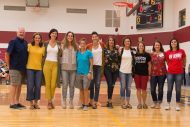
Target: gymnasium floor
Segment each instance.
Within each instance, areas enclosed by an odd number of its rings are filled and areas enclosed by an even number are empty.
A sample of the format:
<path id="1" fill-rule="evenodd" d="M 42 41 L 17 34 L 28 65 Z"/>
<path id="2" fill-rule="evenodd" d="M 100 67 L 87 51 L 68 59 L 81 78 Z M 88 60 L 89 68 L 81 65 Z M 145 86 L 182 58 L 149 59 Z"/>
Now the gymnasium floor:
<path id="1" fill-rule="evenodd" d="M 113 99 L 114 109 L 109 109 L 105 107 L 106 101 L 106 86 L 105 82 L 102 82 L 101 87 L 101 92 L 100 99 L 101 107 L 99 106 L 97 110 L 91 109 L 90 107 L 88 111 L 79 110 L 77 104 L 78 106 L 78 95 L 79 91 L 77 89 L 75 92 L 75 97 L 74 101 L 75 105 L 75 109 L 62 109 L 60 105 L 61 105 L 61 89 L 59 88 L 56 89 L 55 103 L 56 107 L 54 110 L 48 110 L 46 106 L 47 103 L 44 96 L 44 87 L 42 87 L 42 95 L 40 105 L 41 109 L 37 110 L 29 110 L 28 104 L 25 100 L 26 92 L 26 88 L 27 87 L 23 86 L 21 98 L 21 102 L 26 105 L 27 105 L 27 109 L 17 110 L 9 109 L 8 94 L 9 96 L 9 86 L 5 85 L 0 85 L 0 127 L 167 127 L 190 127 L 190 107 L 188 103 L 189 98 L 182 98 L 183 103 L 181 105 L 181 111 L 177 112 L 175 111 L 175 107 L 174 102 L 172 102 L 172 108 L 169 112 L 164 110 L 164 106 L 166 103 L 166 91 L 164 94 L 164 101 L 161 109 L 144 109 L 140 110 L 136 108 L 137 102 L 134 84 L 132 84 L 132 88 L 131 103 L 133 105 L 133 109 L 121 109 L 119 101 L 119 84 L 117 83 L 115 88 L 114 93 Z M 189 95 L 190 88 L 181 90 L 183 95 Z M 151 106 L 151 99 L 149 94 L 147 102 Z M 172 97 L 175 98 L 175 92 Z M 175 101 L 175 99 L 171 100 Z"/>

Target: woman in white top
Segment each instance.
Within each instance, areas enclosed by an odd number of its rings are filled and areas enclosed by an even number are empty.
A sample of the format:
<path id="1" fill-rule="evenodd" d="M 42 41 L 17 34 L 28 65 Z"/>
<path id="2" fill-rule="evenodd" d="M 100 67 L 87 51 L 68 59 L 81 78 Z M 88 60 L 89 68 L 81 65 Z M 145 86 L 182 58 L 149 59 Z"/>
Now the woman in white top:
<path id="1" fill-rule="evenodd" d="M 59 72 L 58 74 L 59 67 L 58 69 L 59 61 L 59 57 L 60 57 L 62 52 L 61 51 L 60 45 L 57 40 L 58 36 L 58 31 L 55 29 L 51 29 L 49 33 L 49 42 L 45 43 L 44 42 L 45 50 L 45 61 L 43 69 L 44 76 L 45 80 L 45 84 L 46 88 L 45 89 L 46 97 L 48 101 L 48 109 L 53 109 L 54 107 L 54 105 L 52 101 L 54 97 L 55 89 L 57 84 L 59 84 Z"/>
<path id="2" fill-rule="evenodd" d="M 106 46 L 101 42 L 99 42 L 99 40 L 98 33 L 96 32 L 92 32 L 92 40 L 93 42 L 87 45 L 87 49 L 91 51 L 92 51 L 93 55 L 93 79 L 91 80 L 90 89 L 90 106 L 91 104 L 93 109 L 97 109 L 97 104 L 99 97 L 100 86 L 101 76 L 101 72 L 103 72 L 102 68 L 103 62 L 103 48 Z"/>
<path id="3" fill-rule="evenodd" d="M 120 52 L 121 58 L 121 63 L 119 71 L 120 81 L 121 82 L 120 93 L 122 103 L 121 107 L 124 109 L 128 108 L 131 109 L 132 107 L 130 103 L 129 104 L 131 91 L 132 75 L 132 68 L 133 54 L 135 53 L 135 49 L 132 49 L 131 46 L 131 42 L 130 38 L 127 37 L 123 39 L 123 47 Z"/>

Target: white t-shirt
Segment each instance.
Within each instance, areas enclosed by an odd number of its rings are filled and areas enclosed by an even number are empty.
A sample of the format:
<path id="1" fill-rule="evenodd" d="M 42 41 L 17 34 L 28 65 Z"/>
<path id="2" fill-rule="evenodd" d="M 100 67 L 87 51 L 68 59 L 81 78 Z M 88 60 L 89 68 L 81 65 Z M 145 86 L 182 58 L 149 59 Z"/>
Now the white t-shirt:
<path id="1" fill-rule="evenodd" d="M 93 65 L 97 65 L 102 66 L 102 49 L 100 45 L 99 45 L 97 49 L 92 48 L 93 58 Z"/>
<path id="2" fill-rule="evenodd" d="M 120 72 L 125 73 L 132 73 L 132 58 L 131 51 L 129 50 L 125 50 L 124 48 L 121 60 Z"/>
<path id="3" fill-rule="evenodd" d="M 52 48 L 49 44 L 47 47 L 47 53 L 46 60 L 51 61 L 57 62 L 57 60 L 58 48 L 57 44 Z"/>

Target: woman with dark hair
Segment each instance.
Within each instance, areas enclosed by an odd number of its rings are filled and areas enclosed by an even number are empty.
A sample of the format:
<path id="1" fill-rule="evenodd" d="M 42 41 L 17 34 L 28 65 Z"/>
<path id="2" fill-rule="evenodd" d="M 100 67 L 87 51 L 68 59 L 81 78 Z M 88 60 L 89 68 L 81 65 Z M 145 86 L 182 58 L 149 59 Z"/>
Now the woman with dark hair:
<path id="1" fill-rule="evenodd" d="M 75 85 L 76 71 L 76 55 L 78 48 L 76 41 L 75 36 L 73 32 L 69 31 L 70 32 L 67 32 L 62 42 L 62 56 L 61 69 L 63 85 L 62 90 L 62 96 L 63 100 L 62 107 L 64 109 L 66 109 L 67 105 L 66 98 L 67 100 L 67 90 L 69 86 L 69 95 L 70 93 L 69 102 L 69 108 L 72 109 L 74 108 L 73 102 Z"/>
<path id="2" fill-rule="evenodd" d="M 168 50 L 165 54 L 166 60 L 168 67 L 167 81 L 168 85 L 167 96 L 167 100 L 168 104 L 165 109 L 168 110 L 170 110 L 170 105 L 172 94 L 174 84 L 175 82 L 176 96 L 176 111 L 180 111 L 180 103 L 181 91 L 181 87 L 183 79 L 183 73 L 186 63 L 186 55 L 184 50 L 179 48 L 179 43 L 176 39 L 172 39 L 170 42 L 170 50 Z"/>
<path id="3" fill-rule="evenodd" d="M 119 71 L 120 81 L 121 82 L 120 93 L 122 103 L 121 107 L 124 109 L 128 109 L 127 108 L 131 109 L 132 107 L 130 103 L 129 104 L 130 100 L 131 89 L 132 79 L 132 75 L 134 55 L 136 52 L 136 50 L 132 48 L 131 47 L 131 39 L 127 37 L 125 39 L 124 37 L 122 44 L 123 44 L 123 48 L 122 48 L 120 53 L 121 59 L 121 63 Z"/>
<path id="4" fill-rule="evenodd" d="M 151 54 L 151 76 L 150 83 L 152 99 L 154 103 L 151 107 L 152 108 L 154 108 L 159 109 L 163 99 L 163 90 L 164 84 L 166 77 L 166 73 L 167 73 L 166 69 L 165 60 L 164 50 L 161 42 L 159 41 L 155 41 L 155 42 L 152 49 L 153 52 Z M 158 93 L 157 95 L 156 89 L 158 85 Z"/>
<path id="5" fill-rule="evenodd" d="M 113 108 L 112 102 L 112 98 L 114 86 L 118 76 L 119 64 L 119 56 L 118 49 L 116 49 L 115 44 L 116 46 L 115 42 L 116 43 L 114 38 L 110 36 L 108 39 L 108 42 L 106 44 L 106 48 L 104 48 L 104 73 L 107 83 L 108 87 L 107 92 L 108 96 L 107 107 L 109 108 Z"/>
<path id="6" fill-rule="evenodd" d="M 44 46 L 43 48 L 42 37 L 40 33 L 34 33 L 31 44 L 28 44 L 28 54 L 27 71 L 27 95 L 26 100 L 29 101 L 30 101 L 30 109 L 40 109 L 39 105 L 38 104 L 38 100 L 40 100 L 41 91 L 42 75 L 42 62 L 45 51 L 45 50 Z"/>
<path id="7" fill-rule="evenodd" d="M 137 48 L 137 54 L 135 54 L 135 73 L 134 80 L 136 85 L 137 93 L 138 104 L 137 108 L 140 109 L 145 108 L 143 109 L 147 109 L 148 107 L 146 103 L 147 95 L 147 90 L 146 92 L 147 87 L 147 83 L 149 78 L 149 76 L 151 72 L 151 57 L 149 53 L 145 52 L 145 46 L 143 42 L 139 42 Z M 143 100 L 143 105 L 142 103 Z"/>
<path id="8" fill-rule="evenodd" d="M 46 97 L 48 101 L 48 105 L 47 108 L 49 109 L 53 109 L 55 108 L 53 102 L 53 100 L 55 92 L 56 85 L 59 85 L 59 67 L 60 61 L 59 57 L 61 57 L 62 53 L 60 44 L 57 39 L 58 37 L 58 33 L 57 29 L 51 29 L 49 33 L 49 41 L 45 43 L 44 42 L 45 50 L 45 54 L 44 61 L 45 59 L 43 70 L 44 75 L 45 79 L 45 89 Z"/>
<path id="9" fill-rule="evenodd" d="M 98 33 L 94 31 L 94 33 L 93 31 L 91 35 L 92 37 L 92 43 L 90 43 L 87 45 L 87 49 L 91 51 L 93 54 L 93 67 L 92 74 L 93 72 L 93 77 L 90 84 L 90 101 L 89 106 L 92 106 L 93 109 L 97 109 L 99 96 L 100 88 L 101 76 L 101 72 L 103 72 L 104 58 L 103 50 L 105 46 L 104 43 L 99 41 L 99 37 Z"/>

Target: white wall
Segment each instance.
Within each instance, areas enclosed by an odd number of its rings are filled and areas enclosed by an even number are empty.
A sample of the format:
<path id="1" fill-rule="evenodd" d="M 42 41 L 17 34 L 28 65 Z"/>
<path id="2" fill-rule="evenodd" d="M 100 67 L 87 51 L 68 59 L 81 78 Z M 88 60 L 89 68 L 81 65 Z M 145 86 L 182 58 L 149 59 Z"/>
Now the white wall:
<path id="1" fill-rule="evenodd" d="M 173 16 L 174 30 L 180 29 L 184 27 L 190 26 L 190 5 L 189 7 L 190 3 L 190 0 L 174 0 L 174 7 Z M 178 20 L 179 16 L 179 11 L 183 10 L 184 9 L 186 8 L 186 25 L 182 27 L 179 28 L 178 24 L 179 26 L 179 18 Z"/>
<path id="2" fill-rule="evenodd" d="M 50 8 L 46 9 L 42 9 L 38 12 L 36 12 L 31 8 L 27 8 L 26 11 L 4 11 L 3 8 L 4 5 L 18 5 L 25 6 L 25 0 L 0 0 L 0 13 L 1 17 L 0 24 L 0 31 L 15 31 L 18 26 L 25 26 L 27 31 L 32 31 L 46 32 L 53 27 L 57 28 L 61 32 L 66 32 L 70 30 L 76 33 L 90 33 L 94 30 L 100 33 L 105 34 L 115 34 L 114 28 L 105 28 L 105 10 L 114 9 L 112 5 L 114 0 L 77 0 L 79 1 L 73 0 L 50 0 Z M 173 15 L 176 13 L 173 13 L 174 4 L 173 0 L 164 0 L 164 26 L 163 28 L 143 30 L 135 30 L 136 17 L 134 16 L 126 17 L 124 13 L 122 13 L 121 22 L 121 26 L 119 29 L 119 34 L 137 34 L 159 32 L 173 31 L 174 27 L 173 26 Z M 88 10 L 87 14 L 66 14 L 66 8 L 84 8 Z M 132 25 L 135 29 L 130 30 Z M 175 0 L 176 2 L 181 1 L 179 0 Z M 125 9 L 122 10 L 125 11 Z"/>

